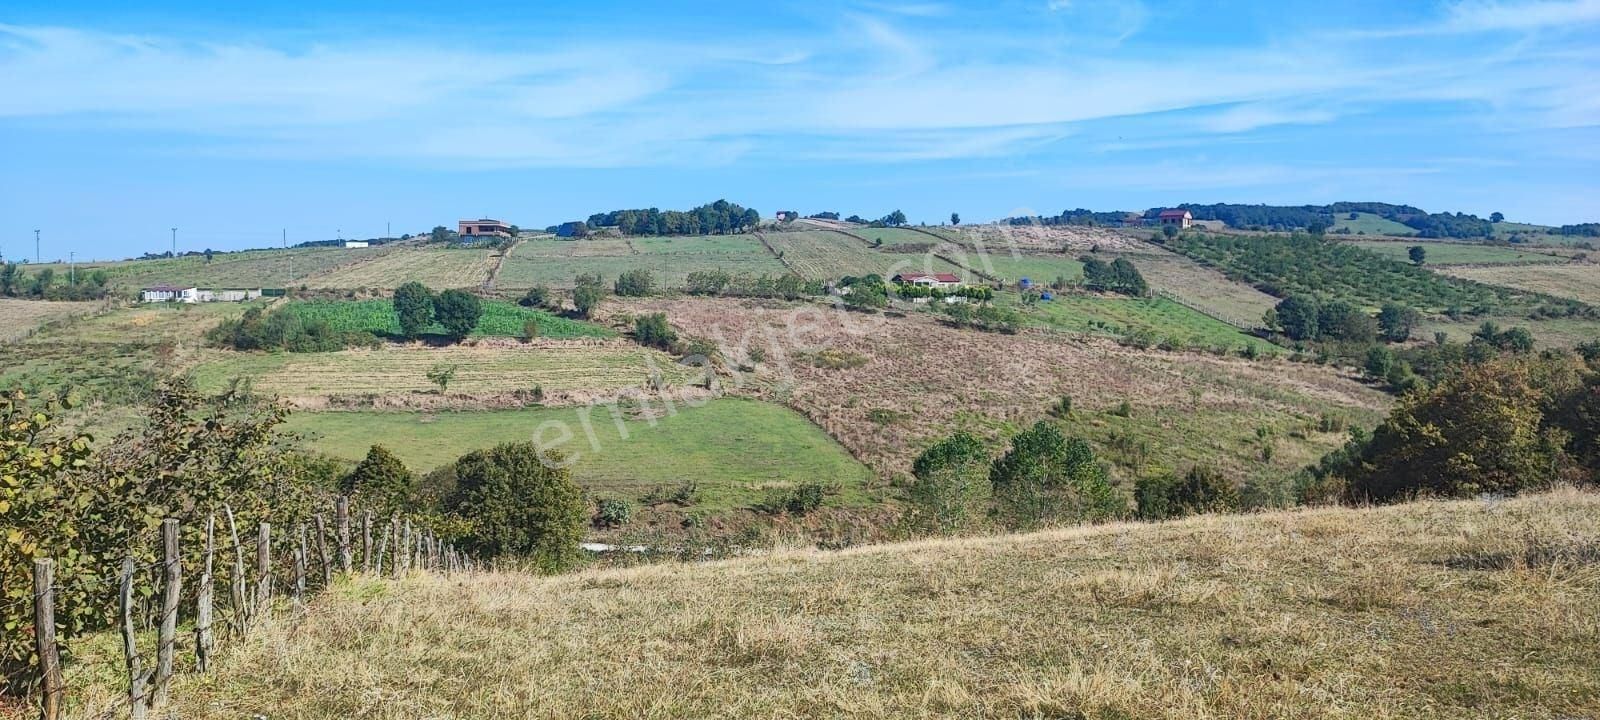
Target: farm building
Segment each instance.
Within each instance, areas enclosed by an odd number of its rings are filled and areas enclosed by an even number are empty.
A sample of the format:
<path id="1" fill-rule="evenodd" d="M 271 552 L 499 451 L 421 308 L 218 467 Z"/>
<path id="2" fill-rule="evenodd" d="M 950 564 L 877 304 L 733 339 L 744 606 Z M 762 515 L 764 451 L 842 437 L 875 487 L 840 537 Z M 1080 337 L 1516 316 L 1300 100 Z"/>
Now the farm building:
<path id="1" fill-rule="evenodd" d="M 1182 209 L 1168 209 L 1160 212 L 1158 216 L 1159 225 L 1172 225 L 1183 229 L 1187 229 L 1191 227 L 1193 223 L 1193 216 L 1190 211 Z"/>
<path id="2" fill-rule="evenodd" d="M 343 245 L 345 249 L 364 248 L 368 248 L 370 244 L 366 241 L 362 241 L 346 240 Z"/>
<path id="3" fill-rule="evenodd" d="M 169 302 L 192 303 L 200 302 L 198 288 L 192 287 L 183 287 L 163 284 L 142 288 L 141 293 L 141 301 L 146 302 Z"/>
<path id="4" fill-rule="evenodd" d="M 460 220 L 458 226 L 458 235 L 463 237 L 474 236 L 488 236 L 506 238 L 512 237 L 512 229 L 510 225 L 501 221 L 487 218 L 474 220 Z"/>
<path id="5" fill-rule="evenodd" d="M 951 289 L 961 286 L 961 281 L 958 276 L 950 273 L 904 273 L 893 276 L 892 281 L 899 284 L 908 284 L 940 289 Z"/>
<path id="6" fill-rule="evenodd" d="M 799 213 L 795 211 L 786 210 L 776 212 L 775 217 L 778 221 L 789 222 L 799 218 Z"/>

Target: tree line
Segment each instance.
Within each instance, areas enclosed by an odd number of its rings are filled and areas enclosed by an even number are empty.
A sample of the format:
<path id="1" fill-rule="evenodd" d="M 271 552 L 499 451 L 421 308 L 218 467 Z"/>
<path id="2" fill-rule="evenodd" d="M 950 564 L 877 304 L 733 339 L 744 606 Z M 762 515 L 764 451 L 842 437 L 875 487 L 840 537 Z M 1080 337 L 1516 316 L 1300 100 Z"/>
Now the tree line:
<path id="1" fill-rule="evenodd" d="M 582 223 L 582 234 L 598 229 L 613 227 L 624 235 L 695 235 L 740 233 L 755 229 L 760 223 L 760 212 L 725 200 L 719 200 L 686 211 L 660 210 L 656 208 L 616 210 L 592 215 Z M 573 237 L 579 233 L 578 222 L 551 227 L 551 231 L 563 237 Z"/>
<path id="2" fill-rule="evenodd" d="M 25 298 L 61 301 L 102 300 L 111 294 L 108 274 L 104 269 L 80 272 L 64 277 L 51 267 L 45 267 L 32 274 L 28 273 L 24 265 L 17 263 L 4 263 L 0 268 L 0 297 Z"/>

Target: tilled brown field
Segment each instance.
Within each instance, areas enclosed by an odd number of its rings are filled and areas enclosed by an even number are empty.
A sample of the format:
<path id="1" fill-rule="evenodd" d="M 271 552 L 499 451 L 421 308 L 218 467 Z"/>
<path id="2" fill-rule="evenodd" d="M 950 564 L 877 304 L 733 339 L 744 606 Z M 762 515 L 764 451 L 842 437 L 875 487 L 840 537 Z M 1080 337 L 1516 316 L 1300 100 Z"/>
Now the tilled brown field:
<path id="1" fill-rule="evenodd" d="M 1277 360 L 1250 361 L 1199 354 L 1133 350 L 1102 340 L 1043 331 L 1009 335 L 954 329 L 925 316 L 892 317 L 843 311 L 818 304 L 736 300 L 666 299 L 627 304 L 621 311 L 663 311 L 683 333 L 716 341 L 731 364 L 754 369 L 735 373 L 729 387 L 733 392 L 771 397 L 798 409 L 881 474 L 905 472 L 917 452 L 936 438 L 963 427 L 993 436 L 1042 417 L 1055 400 L 1068 394 L 1086 414 L 1098 414 L 1127 402 L 1132 415 L 1186 435 L 1169 439 L 1180 444 L 1209 441 L 1207 428 L 1184 424 L 1185 417 L 1231 419 L 1236 427 L 1216 428 L 1215 435 L 1252 433 L 1259 426 L 1298 427 L 1330 413 L 1370 422 L 1387 406 L 1388 397 L 1335 370 Z M 1340 433 L 1312 439 L 1321 448 L 1339 444 Z M 1316 456 L 1310 451 L 1280 459 L 1282 463 Z"/>

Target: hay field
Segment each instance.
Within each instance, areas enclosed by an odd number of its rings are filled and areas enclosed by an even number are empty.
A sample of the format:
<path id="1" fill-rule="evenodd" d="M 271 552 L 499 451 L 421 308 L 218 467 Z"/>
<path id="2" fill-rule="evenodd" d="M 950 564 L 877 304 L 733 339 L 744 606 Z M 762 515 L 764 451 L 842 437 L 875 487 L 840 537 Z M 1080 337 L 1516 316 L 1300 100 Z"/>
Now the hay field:
<path id="1" fill-rule="evenodd" d="M 1441 269 L 1442 273 L 1455 277 L 1577 300 L 1600 307 L 1600 263 L 1587 262 L 1555 265 L 1551 264 L 1510 267 L 1466 267 Z"/>
<path id="2" fill-rule="evenodd" d="M 662 311 L 681 333 L 716 341 L 733 363 L 745 362 L 751 348 L 760 348 L 765 359 L 727 381 L 730 391 L 778 399 L 803 413 L 884 477 L 908 471 L 913 457 L 934 440 L 962 427 L 997 442 L 1045 415 L 1048 405 L 1070 394 L 1086 422 L 1106 421 L 1105 414 L 1127 400 L 1132 419 L 1159 441 L 1149 447 L 1148 468 L 1182 468 L 1181 448 L 1188 442 L 1215 452 L 1217 464 L 1242 479 L 1283 477 L 1299 468 L 1297 461 L 1343 444 L 1344 433 L 1322 433 L 1306 428 L 1327 413 L 1365 424 L 1375 422 L 1391 401 L 1388 396 L 1332 369 L 1277 360 L 1253 360 L 1124 348 L 1109 340 L 1039 331 L 1008 335 L 953 329 L 923 315 L 895 318 L 836 310 L 817 304 L 730 300 L 656 299 L 644 302 L 617 303 L 617 311 Z M 1254 429 L 1266 426 L 1282 442 L 1271 461 L 1261 461 Z M 1187 422 L 1208 412 L 1204 425 Z"/>
<path id="3" fill-rule="evenodd" d="M 1119 337 L 1134 332 L 1148 333 L 1152 344 L 1165 342 L 1168 346 L 1204 349 L 1217 349 L 1236 352 L 1248 346 L 1263 354 L 1281 353 L 1283 349 L 1259 338 L 1246 334 L 1236 327 L 1165 297 L 1136 298 L 1112 295 L 1100 295 L 1067 292 L 1056 294 L 1051 301 L 1042 301 L 1022 311 L 1031 324 L 1056 330 L 1079 333 L 1091 333 Z M 997 304 L 1016 305 L 1018 295 L 1008 292 L 998 295 Z"/>
<path id="4" fill-rule="evenodd" d="M 77 272 L 84 272 L 102 269 L 108 273 L 112 286 L 131 289 L 157 284 L 172 284 L 181 286 L 271 288 L 296 286 L 311 276 L 336 271 L 340 268 L 359 264 L 394 252 L 398 246 L 350 249 L 322 247 L 254 250 L 215 254 L 211 262 L 206 262 L 203 256 L 189 256 L 167 259 L 135 260 L 107 263 L 78 263 Z M 66 275 L 67 266 L 62 264 L 30 266 L 30 270 L 53 266 L 58 277 Z"/>
<path id="5" fill-rule="evenodd" d="M 276 395 L 307 405 L 334 396 L 368 396 L 404 398 L 414 395 L 437 395 L 437 388 L 426 376 L 436 366 L 456 366 L 457 372 L 447 391 L 453 396 L 497 395 L 531 391 L 537 386 L 549 393 L 577 391 L 610 391 L 644 386 L 654 372 L 669 384 L 682 384 L 697 375 L 693 369 L 678 364 L 669 356 L 622 340 L 554 340 L 525 344 L 509 341 L 440 347 L 412 345 L 322 353 L 244 353 L 213 351 L 191 372 L 201 389 L 221 390 L 236 376 L 253 379 L 256 391 Z"/>
<path id="6" fill-rule="evenodd" d="M 481 248 L 408 247 L 390 249 L 364 261 L 305 278 L 303 283 L 309 287 L 341 289 L 376 288 L 391 289 L 414 279 L 435 290 L 455 288 L 476 289 L 485 283 L 499 260 L 499 251 Z"/>
<path id="7" fill-rule="evenodd" d="M 752 235 L 729 235 L 724 236 L 610 238 L 576 240 L 542 239 L 523 241 L 507 258 L 497 278 L 497 285 L 506 288 L 525 288 L 543 284 L 555 287 L 572 287 L 575 276 L 586 273 L 598 273 L 610 282 L 622 272 L 643 269 L 652 272 L 658 287 L 682 288 L 687 274 L 698 271 L 723 270 L 733 274 L 780 275 L 786 272 L 785 266 Z"/>
<path id="8" fill-rule="evenodd" d="M 1153 290 L 1237 327 L 1249 329 L 1260 326 L 1263 315 L 1277 305 L 1278 299 L 1242 282 L 1231 280 L 1220 272 L 1178 254 L 1163 251 L 1156 253 L 1131 254 L 1124 256 L 1132 261 Z"/>
<path id="9" fill-rule="evenodd" d="M 665 564 L 546 577 L 508 573 L 384 580 L 358 578 L 315 600 L 305 618 L 280 617 L 225 651 L 213 673 L 179 675 L 172 708 L 180 717 L 391 718 L 1295 718 L 1299 719 L 1590 718 L 1600 710 L 1600 564 L 1600 496 L 1574 490 L 1507 500 L 1416 503 L 1375 509 L 1323 509 L 1054 530 L 1030 534 L 872 546 L 837 552 L 797 551 L 703 564 Z M 108 688 L 87 702 L 112 698 Z"/>
<path id="10" fill-rule="evenodd" d="M 1400 262 L 1409 262 L 1409 249 L 1414 246 L 1421 246 L 1426 250 L 1425 264 L 1431 266 L 1454 265 L 1502 265 L 1556 263 L 1566 262 L 1566 258 L 1559 255 L 1549 247 L 1536 249 L 1460 243 L 1417 241 L 1355 241 L 1351 244 Z"/>
<path id="11" fill-rule="evenodd" d="M 910 254 L 887 252 L 874 249 L 856 239 L 836 233 L 821 231 L 768 233 L 765 237 L 774 250 L 781 254 L 783 261 L 797 273 L 809 279 L 834 280 L 847 276 L 862 276 L 875 273 L 887 277 L 900 272 L 942 272 L 966 274 L 961 268 L 926 253 Z"/>
<path id="12" fill-rule="evenodd" d="M 8 342 L 24 338 L 46 324 L 91 313 L 102 306 L 101 302 L 58 302 L 0 298 L 0 342 Z"/>

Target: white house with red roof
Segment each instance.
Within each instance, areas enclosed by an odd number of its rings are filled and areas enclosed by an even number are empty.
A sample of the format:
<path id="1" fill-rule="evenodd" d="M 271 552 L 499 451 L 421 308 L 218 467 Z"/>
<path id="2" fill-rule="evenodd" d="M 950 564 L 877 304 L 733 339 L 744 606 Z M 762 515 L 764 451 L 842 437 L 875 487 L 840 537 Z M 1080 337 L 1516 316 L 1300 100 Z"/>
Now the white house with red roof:
<path id="1" fill-rule="evenodd" d="M 1191 227 L 1193 223 L 1193 216 L 1191 212 L 1185 209 L 1168 209 L 1160 212 L 1158 216 L 1158 221 L 1160 225 L 1172 225 L 1183 229 L 1187 229 Z"/>
<path id="2" fill-rule="evenodd" d="M 911 272 L 894 275 L 892 281 L 898 284 L 906 284 L 922 286 L 937 289 L 953 289 L 961 286 L 962 282 L 959 276 L 949 273 L 929 273 Z"/>

